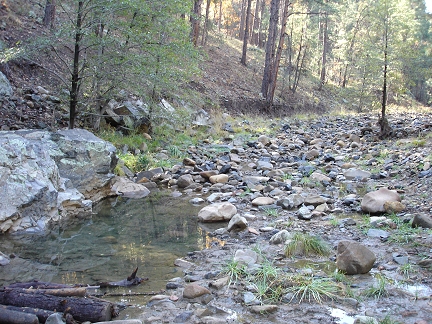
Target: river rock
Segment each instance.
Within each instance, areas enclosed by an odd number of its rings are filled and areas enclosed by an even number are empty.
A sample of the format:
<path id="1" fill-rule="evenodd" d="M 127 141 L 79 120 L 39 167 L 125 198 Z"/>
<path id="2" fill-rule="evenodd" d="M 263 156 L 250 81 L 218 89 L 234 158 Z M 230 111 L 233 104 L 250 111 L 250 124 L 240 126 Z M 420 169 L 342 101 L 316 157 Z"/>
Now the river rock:
<path id="1" fill-rule="evenodd" d="M 432 228 L 432 217 L 428 215 L 422 214 L 416 214 L 413 219 L 412 222 L 412 227 L 413 227 Z"/>
<path id="2" fill-rule="evenodd" d="M 361 204 L 361 209 L 365 212 L 372 214 L 383 213 L 385 212 L 384 204 L 389 201 L 395 201 L 400 202 L 401 198 L 399 194 L 395 191 L 384 188 L 380 188 L 379 190 L 372 192 L 367 193 L 363 198 Z"/>
<path id="3" fill-rule="evenodd" d="M 265 313 L 269 313 L 274 312 L 278 310 L 278 306 L 276 305 L 255 305 L 250 307 L 251 312 L 260 314 Z"/>
<path id="4" fill-rule="evenodd" d="M 185 175 L 181 175 L 177 180 L 177 186 L 180 188 L 185 188 L 189 186 L 194 183 L 194 179 L 193 179 L 192 175 L 188 174 L 183 174 Z"/>
<path id="5" fill-rule="evenodd" d="M 112 186 L 112 191 L 115 195 L 122 196 L 126 198 L 130 198 L 137 199 L 143 198 L 149 195 L 150 191 L 148 188 L 141 184 L 136 183 L 126 178 L 121 177 L 117 177 L 113 180 L 114 184 Z"/>
<path id="6" fill-rule="evenodd" d="M 310 179 L 315 180 L 321 182 L 331 182 L 331 178 L 321 173 L 315 171 L 310 175 Z"/>
<path id="7" fill-rule="evenodd" d="M 316 207 L 317 206 L 326 203 L 327 199 L 324 198 L 324 197 L 317 195 L 310 195 L 306 197 L 304 201 L 304 205 L 308 206 L 311 205 Z"/>
<path id="8" fill-rule="evenodd" d="M 226 174 L 217 174 L 219 175 L 214 175 L 209 177 L 209 181 L 214 184 L 219 183 L 226 183 L 228 182 L 229 176 Z"/>
<path id="9" fill-rule="evenodd" d="M 77 217 L 90 217 L 92 209 L 92 204 L 111 194 L 111 181 L 114 176 L 113 170 L 117 162 L 114 146 L 83 129 L 74 129 L 52 132 L 33 130 L 24 130 L 12 132 L 0 132 L 0 191 L 4 193 L 0 202 L 0 227 L 3 231 L 13 232 L 18 230 L 35 231 L 44 230 L 51 224 Z"/>
<path id="10" fill-rule="evenodd" d="M 252 200 L 252 205 L 257 206 L 263 206 L 270 205 L 275 203 L 275 200 L 273 198 L 269 197 L 258 197 Z"/>
<path id="11" fill-rule="evenodd" d="M 271 244 L 278 244 L 285 243 L 287 240 L 292 238 L 292 235 L 286 230 L 282 230 L 272 236 L 269 242 Z"/>
<path id="12" fill-rule="evenodd" d="M 357 242 L 351 241 L 340 241 L 337 248 L 337 254 L 336 265 L 338 269 L 345 273 L 349 275 L 359 274 L 363 274 L 367 273 L 371 270 L 376 258 L 375 254 L 371 250 L 365 246 Z"/>
<path id="13" fill-rule="evenodd" d="M 4 266 L 10 263 L 10 261 L 9 257 L 4 254 L 1 251 L 0 253 L 0 266 Z"/>
<path id="14" fill-rule="evenodd" d="M 370 178 L 371 177 L 371 173 L 369 171 L 365 171 L 360 169 L 352 168 L 350 168 L 344 172 L 344 176 L 345 176 L 347 180 L 355 180 L 364 181 Z"/>
<path id="15" fill-rule="evenodd" d="M 269 144 L 270 144 L 270 140 L 268 136 L 264 135 L 260 135 L 257 140 L 260 143 L 264 146 L 265 146 Z"/>
<path id="16" fill-rule="evenodd" d="M 248 227 L 248 222 L 245 217 L 243 217 L 238 214 L 236 214 L 230 220 L 227 228 L 228 232 L 235 231 L 233 232 L 238 232 L 244 230 Z"/>
<path id="17" fill-rule="evenodd" d="M 211 293 L 207 288 L 203 287 L 196 283 L 192 283 L 186 285 L 183 292 L 183 296 L 184 298 L 193 299 L 207 294 L 211 294 Z"/>
<path id="18" fill-rule="evenodd" d="M 202 222 L 208 222 L 227 221 L 231 219 L 237 212 L 237 208 L 232 204 L 228 202 L 219 202 L 221 203 L 216 203 L 206 206 L 199 211 L 198 216 L 198 220 Z"/>

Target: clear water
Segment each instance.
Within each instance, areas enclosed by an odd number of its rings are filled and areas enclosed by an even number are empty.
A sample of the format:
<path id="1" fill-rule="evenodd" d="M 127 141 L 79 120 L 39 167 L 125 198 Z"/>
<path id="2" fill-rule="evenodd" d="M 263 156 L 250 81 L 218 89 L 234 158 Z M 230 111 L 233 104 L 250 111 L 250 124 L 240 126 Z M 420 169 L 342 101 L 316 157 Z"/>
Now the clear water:
<path id="1" fill-rule="evenodd" d="M 7 255 L 14 254 L 19 258 L 13 259 L 10 265 L 0 268 L 0 284 L 5 285 L 15 282 L 24 282 L 34 279 L 69 284 L 79 283 L 92 285 L 106 281 L 118 281 L 126 278 L 138 266 L 138 277 L 149 277 L 148 281 L 136 287 L 126 288 L 119 288 L 118 292 L 129 292 L 138 293 L 157 292 L 165 288 L 166 282 L 170 279 L 185 275 L 174 264 L 175 259 L 186 256 L 188 252 L 203 249 L 212 242 L 206 231 L 199 226 L 196 215 L 202 207 L 190 204 L 187 197 L 173 198 L 167 193 L 159 192 L 143 199 L 135 200 L 127 200 L 118 198 L 105 200 L 94 208 L 96 214 L 90 219 L 63 230 L 54 231 L 46 235 L 25 234 L 15 235 L 0 235 L 0 251 Z M 110 298 L 112 301 L 121 302 L 138 306 L 145 304 L 146 296 Z"/>

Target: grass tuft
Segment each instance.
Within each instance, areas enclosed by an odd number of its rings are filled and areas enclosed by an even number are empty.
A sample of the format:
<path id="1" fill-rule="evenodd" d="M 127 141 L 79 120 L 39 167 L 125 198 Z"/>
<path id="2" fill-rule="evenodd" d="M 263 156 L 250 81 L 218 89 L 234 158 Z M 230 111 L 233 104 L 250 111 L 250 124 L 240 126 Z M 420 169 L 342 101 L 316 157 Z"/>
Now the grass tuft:
<path id="1" fill-rule="evenodd" d="M 307 256 L 312 255 L 326 256 L 330 254 L 330 248 L 324 241 L 319 238 L 315 236 L 310 235 L 297 232 L 293 236 L 288 242 L 285 247 L 285 255 L 288 257 L 295 255 L 303 255 Z"/>

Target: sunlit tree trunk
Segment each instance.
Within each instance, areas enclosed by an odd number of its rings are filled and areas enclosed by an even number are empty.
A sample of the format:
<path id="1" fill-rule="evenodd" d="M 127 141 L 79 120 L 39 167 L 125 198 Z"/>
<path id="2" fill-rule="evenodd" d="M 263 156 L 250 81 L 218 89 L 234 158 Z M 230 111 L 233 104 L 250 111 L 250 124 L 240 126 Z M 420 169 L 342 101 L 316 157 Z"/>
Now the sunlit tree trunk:
<path id="1" fill-rule="evenodd" d="M 252 0 L 247 0 L 246 19 L 244 35 L 243 42 L 243 48 L 242 53 L 241 64 L 246 65 L 247 47 L 249 35 L 249 31 L 248 33 L 249 28 L 251 12 L 251 6 Z"/>
<path id="2" fill-rule="evenodd" d="M 271 103 L 268 96 L 270 83 L 272 79 L 272 73 L 274 68 L 275 46 L 277 34 L 277 28 L 279 17 L 279 12 L 280 0 L 272 0 L 270 10 L 270 20 L 268 33 L 266 47 L 265 64 L 262 83 L 261 89 L 261 93 L 264 98 L 266 98 L 267 102 Z"/>
<path id="3" fill-rule="evenodd" d="M 193 12 L 190 18 L 191 26 L 192 26 L 191 35 L 191 40 L 194 46 L 198 45 L 199 34 L 200 28 L 200 21 L 202 0 L 195 0 L 194 3 Z"/>

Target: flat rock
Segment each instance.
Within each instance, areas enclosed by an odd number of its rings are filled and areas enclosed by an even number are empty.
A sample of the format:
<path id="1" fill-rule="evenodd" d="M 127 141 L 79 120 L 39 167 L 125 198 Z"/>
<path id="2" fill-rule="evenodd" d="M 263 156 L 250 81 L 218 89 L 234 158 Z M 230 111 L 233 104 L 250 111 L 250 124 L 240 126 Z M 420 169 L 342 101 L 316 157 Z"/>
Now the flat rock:
<path id="1" fill-rule="evenodd" d="M 273 198 L 269 197 L 258 197 L 253 200 L 252 201 L 252 205 L 257 206 L 261 206 L 270 205 L 275 203 L 275 200 Z"/>
<path id="2" fill-rule="evenodd" d="M 211 292 L 206 288 L 201 286 L 196 283 L 192 283 L 186 285 L 183 292 L 183 296 L 184 298 L 193 299 L 207 294 L 211 294 Z"/>

